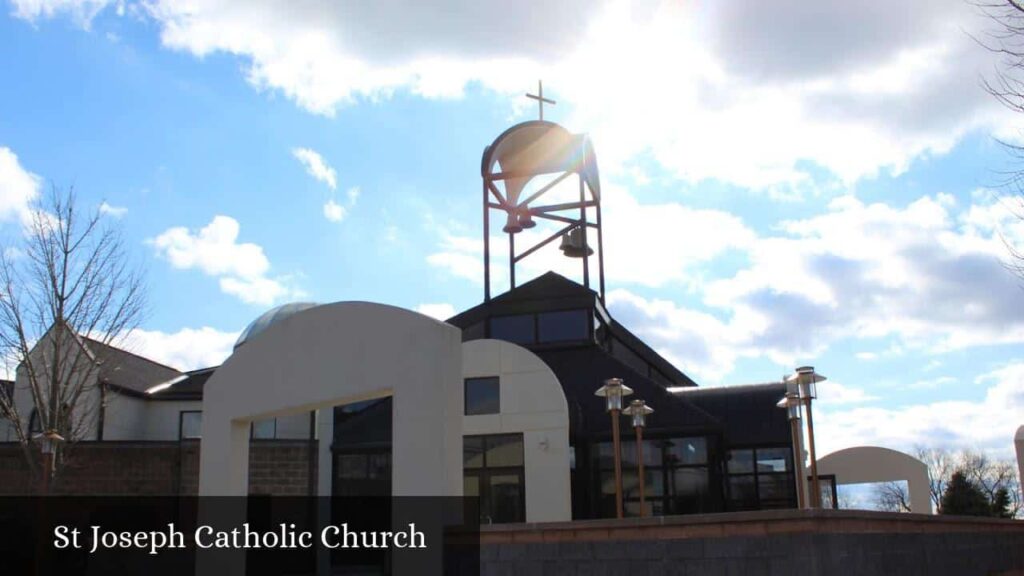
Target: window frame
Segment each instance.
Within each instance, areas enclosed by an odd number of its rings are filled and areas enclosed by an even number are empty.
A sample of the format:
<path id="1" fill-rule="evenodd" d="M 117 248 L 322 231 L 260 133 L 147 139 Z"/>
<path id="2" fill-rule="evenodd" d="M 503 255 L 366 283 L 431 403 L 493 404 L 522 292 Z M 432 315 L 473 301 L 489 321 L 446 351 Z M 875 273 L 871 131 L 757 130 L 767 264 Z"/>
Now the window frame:
<path id="1" fill-rule="evenodd" d="M 730 448 L 726 453 L 726 459 L 724 469 L 725 502 L 728 510 L 733 511 L 759 510 L 796 507 L 795 466 L 793 459 L 791 446 L 779 445 L 764 445 L 762 446 L 738 446 Z M 760 470 L 758 466 L 758 450 L 789 450 L 788 458 L 784 458 L 787 464 L 785 471 L 768 471 Z M 789 486 L 789 496 L 781 498 L 771 498 L 762 496 L 762 478 L 784 478 L 784 485 Z M 748 501 L 735 498 L 733 494 L 732 481 L 734 479 L 746 478 L 751 480 L 754 494 L 753 507 L 748 506 Z M 751 471 L 737 472 L 730 472 L 729 467 L 733 453 L 741 451 L 751 451 Z"/>
<path id="2" fill-rule="evenodd" d="M 277 440 L 277 419 L 275 416 L 274 418 L 260 421 L 259 423 L 264 423 L 268 421 L 273 422 L 273 431 L 271 437 L 257 437 L 256 432 L 256 421 L 251 422 L 250 427 L 250 440 L 262 441 L 269 440 Z"/>
<path id="3" fill-rule="evenodd" d="M 661 480 L 661 493 L 649 492 L 645 494 L 646 503 L 652 508 L 653 515 L 699 513 L 701 512 L 676 512 L 672 492 L 666 482 L 675 482 L 675 471 L 680 470 L 702 470 L 706 479 L 707 493 L 711 499 L 715 493 L 716 476 L 712 453 L 714 442 L 713 437 L 706 435 L 697 435 L 679 436 L 644 437 L 644 455 L 645 485 L 656 477 Z M 647 442 L 654 443 L 683 440 L 700 440 L 703 444 L 703 462 L 687 463 L 673 462 L 665 463 L 662 450 L 650 450 Z M 601 491 L 604 476 L 614 474 L 614 459 L 605 462 L 601 460 L 602 446 L 607 445 L 611 449 L 612 440 L 600 440 L 592 444 L 591 451 L 596 484 L 594 489 L 597 500 L 595 509 L 600 517 L 602 508 L 601 500 L 607 495 Z M 623 492 L 623 507 L 628 508 L 628 504 L 639 504 L 639 492 Z M 630 476 L 630 469 L 634 477 L 636 473 L 636 463 L 626 464 L 628 453 L 620 457 L 623 464 L 623 477 Z M 658 454 L 659 464 L 648 464 L 651 454 Z M 635 444 L 623 442 L 620 449 L 631 450 Z M 632 456 L 635 461 L 635 452 Z"/>
<path id="4" fill-rule="evenodd" d="M 464 378 L 464 410 L 463 414 L 466 416 L 478 416 L 495 415 L 501 413 L 501 381 L 500 376 L 477 376 L 475 377 L 468 377 Z M 469 390 L 471 381 L 475 382 L 490 381 L 494 382 L 497 394 L 497 404 L 495 411 L 481 412 L 470 412 L 469 395 Z"/>
<path id="5" fill-rule="evenodd" d="M 197 440 L 201 439 L 202 414 L 203 410 L 181 410 L 179 412 L 178 441 L 186 440 Z M 184 420 L 186 414 L 200 414 L 199 419 L 200 431 L 198 435 L 186 437 L 183 435 L 184 429 Z"/>
<path id="6" fill-rule="evenodd" d="M 480 501 L 481 520 L 486 515 L 491 523 L 503 523 L 526 522 L 526 478 L 525 455 L 525 435 L 521 433 L 501 433 L 497 434 L 482 434 L 464 435 L 463 438 L 481 438 L 481 465 L 477 467 L 471 467 L 463 466 L 463 479 L 471 477 L 476 479 L 478 486 L 478 497 Z M 495 476 L 513 476 L 517 476 L 520 489 L 517 505 L 519 520 L 501 520 L 495 521 L 488 513 L 492 511 L 493 503 L 491 492 L 491 478 Z M 500 438 L 514 438 L 518 440 L 520 450 L 521 464 L 513 465 L 489 466 L 487 460 L 487 455 L 489 451 L 489 439 Z M 465 451 L 462 459 L 465 460 Z"/>

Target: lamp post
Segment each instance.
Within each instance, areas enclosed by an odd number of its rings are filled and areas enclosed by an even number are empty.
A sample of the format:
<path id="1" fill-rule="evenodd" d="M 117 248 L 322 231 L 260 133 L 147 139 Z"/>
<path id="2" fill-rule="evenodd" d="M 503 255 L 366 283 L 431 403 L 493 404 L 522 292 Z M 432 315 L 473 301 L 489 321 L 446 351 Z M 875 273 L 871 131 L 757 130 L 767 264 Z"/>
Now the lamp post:
<path id="1" fill-rule="evenodd" d="M 65 439 L 54 430 L 50 429 L 35 437 L 41 441 L 41 453 L 43 456 L 43 473 L 41 490 L 44 495 L 48 494 L 49 490 L 51 477 L 54 469 L 54 461 L 56 457 L 57 448 Z"/>
<path id="2" fill-rule="evenodd" d="M 821 495 L 817 467 L 815 448 L 815 442 L 811 402 L 816 396 L 816 383 L 827 380 L 825 376 L 816 373 L 812 366 L 804 366 L 796 369 L 795 373 L 786 378 L 786 382 L 796 382 L 799 400 L 806 406 L 806 412 L 808 432 L 808 440 L 811 474 L 811 496 L 809 500 L 810 508 L 821 508 Z"/>
<path id="3" fill-rule="evenodd" d="M 619 416 L 622 410 L 622 398 L 633 393 L 632 389 L 624 385 L 621 378 L 611 378 L 604 381 L 604 385 L 596 391 L 594 395 L 606 398 L 606 410 L 611 416 L 612 423 L 613 451 L 615 478 L 616 513 L 618 518 L 623 518 L 622 481 L 620 446 Z"/>
<path id="4" fill-rule="evenodd" d="M 802 509 L 806 506 L 805 487 L 806 478 L 803 468 L 803 447 L 801 429 L 800 400 L 798 394 L 789 392 L 776 404 L 780 408 L 786 409 L 790 425 L 791 439 L 793 447 L 794 474 L 797 488 L 797 499 L 798 509 Z"/>
<path id="5" fill-rule="evenodd" d="M 631 416 L 636 436 L 636 453 L 638 469 L 639 490 L 640 500 L 640 510 L 639 514 L 641 517 L 645 516 L 645 484 L 642 439 L 642 431 L 646 424 L 646 416 L 654 412 L 654 410 L 646 405 L 646 401 L 639 399 L 634 399 L 627 408 L 623 410 L 623 414 Z"/>

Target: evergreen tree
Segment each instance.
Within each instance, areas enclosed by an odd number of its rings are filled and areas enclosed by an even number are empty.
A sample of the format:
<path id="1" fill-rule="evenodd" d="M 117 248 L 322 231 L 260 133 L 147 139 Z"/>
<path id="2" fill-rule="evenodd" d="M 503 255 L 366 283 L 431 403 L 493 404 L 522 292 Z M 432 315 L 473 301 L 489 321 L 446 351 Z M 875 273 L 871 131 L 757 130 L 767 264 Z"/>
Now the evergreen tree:
<path id="1" fill-rule="evenodd" d="M 1013 515 L 1010 509 L 1011 505 L 1010 496 L 1008 490 L 1004 487 L 1000 487 L 995 493 L 991 505 L 991 515 L 1000 518 L 1012 518 Z"/>
<path id="2" fill-rule="evenodd" d="M 942 514 L 951 515 L 982 516 L 992 516 L 992 506 L 984 494 L 977 486 L 970 482 L 962 471 L 955 471 L 951 478 L 942 497 Z"/>

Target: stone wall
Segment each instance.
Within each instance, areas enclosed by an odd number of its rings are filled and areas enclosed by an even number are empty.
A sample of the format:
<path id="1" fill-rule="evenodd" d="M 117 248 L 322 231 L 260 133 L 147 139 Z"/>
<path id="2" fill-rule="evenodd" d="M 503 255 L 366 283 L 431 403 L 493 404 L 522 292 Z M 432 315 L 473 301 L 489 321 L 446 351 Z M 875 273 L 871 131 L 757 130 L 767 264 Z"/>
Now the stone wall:
<path id="1" fill-rule="evenodd" d="M 167 442 L 109 442 L 84 442 L 77 444 L 69 455 L 68 463 L 54 487 L 54 493 L 72 495 L 195 495 L 198 491 L 199 463 L 199 441 Z M 306 440 L 261 440 L 252 442 L 250 450 L 250 494 L 304 495 L 309 492 L 311 473 L 315 486 L 317 453 Z M 19 446 L 15 444 L 0 445 L 0 495 L 30 494 L 35 490 Z"/>
<path id="2" fill-rule="evenodd" d="M 568 574 L 607 575 L 740 575 L 749 576 L 802 575 L 997 576 L 1024 575 L 1024 521 L 984 519 L 853 511 L 789 510 L 660 518 L 483 527 L 481 535 L 481 576 Z"/>

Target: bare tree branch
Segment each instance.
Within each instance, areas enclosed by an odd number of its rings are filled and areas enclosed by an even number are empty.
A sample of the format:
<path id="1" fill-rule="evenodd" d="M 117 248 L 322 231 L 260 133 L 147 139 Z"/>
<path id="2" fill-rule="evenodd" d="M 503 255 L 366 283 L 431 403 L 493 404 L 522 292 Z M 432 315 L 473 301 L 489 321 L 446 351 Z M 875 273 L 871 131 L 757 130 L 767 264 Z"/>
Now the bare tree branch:
<path id="1" fill-rule="evenodd" d="M 78 208 L 74 191 L 61 192 L 53 187 L 33 208 L 18 250 L 0 250 L 0 355 L 17 366 L 15 392 L 11 399 L 0 395 L 0 417 L 11 422 L 32 474 L 39 480 L 43 471 L 28 422 L 35 420 L 39 430 L 55 432 L 65 439 L 54 457 L 53 480 L 57 480 L 77 441 L 93 435 L 109 395 L 104 393 L 102 375 L 116 368 L 107 357 L 98 356 L 95 344 L 116 345 L 137 327 L 145 308 L 143 275 L 129 265 L 119 230 L 108 226 L 98 210 L 84 215 Z M 19 404 L 14 397 L 25 399 Z"/>

